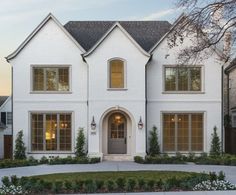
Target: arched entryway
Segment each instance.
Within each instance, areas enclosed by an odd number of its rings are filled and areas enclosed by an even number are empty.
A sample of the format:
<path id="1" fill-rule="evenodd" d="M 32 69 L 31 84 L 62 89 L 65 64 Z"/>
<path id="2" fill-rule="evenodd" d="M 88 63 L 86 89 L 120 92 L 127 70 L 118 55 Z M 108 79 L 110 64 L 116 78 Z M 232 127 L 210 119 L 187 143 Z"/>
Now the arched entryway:
<path id="1" fill-rule="evenodd" d="M 106 155 L 117 156 L 124 156 L 130 156 L 134 153 L 135 149 L 135 125 L 134 119 L 130 113 L 126 110 L 122 108 L 117 109 L 116 106 L 115 108 L 111 108 L 104 112 L 100 120 L 99 133 L 100 131 L 100 150 L 103 155 L 108 156 Z"/>
<path id="2" fill-rule="evenodd" d="M 108 154 L 126 154 L 127 152 L 127 121 L 126 117 L 123 113 L 119 112 L 113 112 L 108 118 Z"/>

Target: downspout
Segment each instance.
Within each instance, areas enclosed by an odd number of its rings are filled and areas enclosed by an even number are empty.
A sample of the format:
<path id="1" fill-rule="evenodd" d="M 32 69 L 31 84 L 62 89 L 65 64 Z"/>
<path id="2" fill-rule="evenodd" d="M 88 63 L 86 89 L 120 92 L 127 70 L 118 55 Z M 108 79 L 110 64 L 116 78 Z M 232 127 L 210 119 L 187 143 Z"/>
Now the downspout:
<path id="1" fill-rule="evenodd" d="M 221 69 L 221 114 L 222 112 L 221 121 L 221 142 L 222 154 L 225 150 L 224 144 L 225 146 L 224 139 L 225 135 L 224 134 L 224 66 L 222 66 Z"/>
<path id="2" fill-rule="evenodd" d="M 87 65 L 87 103 L 86 101 L 87 109 L 87 155 L 88 153 L 88 149 L 89 139 L 88 141 L 89 137 L 89 68 L 88 64 L 83 55 L 82 53 L 81 55 L 83 62 L 85 62 Z"/>
<path id="3" fill-rule="evenodd" d="M 146 154 L 148 154 L 148 137 L 147 122 L 147 106 L 148 102 L 147 101 L 147 67 L 152 58 L 152 55 L 151 55 L 145 67 L 145 127 L 146 143 Z"/>
<path id="4" fill-rule="evenodd" d="M 12 119 L 12 125 L 11 123 L 12 127 L 12 158 L 13 160 L 14 148 L 14 142 L 13 144 L 14 140 L 13 137 L 14 133 L 13 135 L 13 128 L 14 130 L 13 125 L 14 116 L 13 118 L 14 115 L 13 110 L 14 110 L 13 107 L 13 65 L 11 68 L 11 83 L 12 81 L 11 86 L 11 105 Z"/>

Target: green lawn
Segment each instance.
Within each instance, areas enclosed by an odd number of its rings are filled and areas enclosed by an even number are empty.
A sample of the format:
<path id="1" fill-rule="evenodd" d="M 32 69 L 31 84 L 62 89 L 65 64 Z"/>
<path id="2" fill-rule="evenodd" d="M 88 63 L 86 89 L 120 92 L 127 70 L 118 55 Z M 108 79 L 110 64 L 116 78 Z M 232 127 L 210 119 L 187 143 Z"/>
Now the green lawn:
<path id="1" fill-rule="evenodd" d="M 53 174 L 38 176 L 34 176 L 34 177 L 42 179 L 46 181 L 52 181 L 50 182 L 57 181 L 62 181 L 69 180 L 67 181 L 82 180 L 90 179 L 101 180 L 106 180 L 110 179 L 115 180 L 120 177 L 123 177 L 127 179 L 131 178 L 135 179 L 142 178 L 146 180 L 147 179 L 152 179 L 157 180 L 162 179 L 162 181 L 164 181 L 169 178 L 173 177 L 180 178 L 185 178 L 189 176 L 191 176 L 200 175 L 197 173 L 184 172 L 170 171 L 145 171 L 125 172 L 121 171 L 123 172 L 97 172 L 77 173 L 65 173 Z"/>

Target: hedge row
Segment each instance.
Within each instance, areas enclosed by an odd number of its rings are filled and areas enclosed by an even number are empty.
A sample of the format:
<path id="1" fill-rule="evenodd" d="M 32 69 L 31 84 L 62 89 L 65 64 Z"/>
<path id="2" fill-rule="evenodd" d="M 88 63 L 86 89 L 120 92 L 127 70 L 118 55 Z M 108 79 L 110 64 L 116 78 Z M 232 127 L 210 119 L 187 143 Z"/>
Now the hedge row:
<path id="1" fill-rule="evenodd" d="M 101 161 L 100 158 L 95 157 L 97 158 L 79 157 L 71 157 L 61 158 L 57 157 L 49 159 L 45 157 L 43 157 L 39 160 L 32 158 L 34 157 L 29 157 L 28 159 L 22 160 L 14 160 L 8 159 L 0 160 L 0 168 L 6 168 L 17 167 L 30 166 L 44 164 L 54 165 L 59 164 L 90 164 L 97 163 Z"/>

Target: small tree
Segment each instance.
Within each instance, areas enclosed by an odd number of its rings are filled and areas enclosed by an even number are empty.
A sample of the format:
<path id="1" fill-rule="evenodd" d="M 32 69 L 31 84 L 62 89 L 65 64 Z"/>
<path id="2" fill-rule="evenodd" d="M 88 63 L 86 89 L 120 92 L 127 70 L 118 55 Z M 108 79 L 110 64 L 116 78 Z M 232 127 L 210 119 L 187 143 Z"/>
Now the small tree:
<path id="1" fill-rule="evenodd" d="M 86 155 L 85 152 L 84 147 L 85 143 L 85 139 L 84 132 L 83 133 L 84 129 L 82 128 L 80 128 L 78 134 L 76 141 L 76 144 L 75 153 L 77 157 L 84 157 Z"/>
<path id="2" fill-rule="evenodd" d="M 214 130 L 212 134 L 211 147 L 210 152 L 210 156 L 219 156 L 221 153 L 221 146 L 220 139 L 217 133 L 217 128 L 215 125 Z"/>
<path id="3" fill-rule="evenodd" d="M 26 159 L 26 155 L 25 153 L 26 149 L 25 145 L 23 141 L 23 132 L 22 130 L 17 133 L 17 137 L 15 141 L 15 145 L 14 156 L 15 159 L 21 159 L 19 160 Z"/>
<path id="4" fill-rule="evenodd" d="M 150 132 L 149 143 L 150 145 L 149 150 L 149 154 L 152 156 L 161 154 L 160 153 L 160 149 L 158 139 L 157 131 L 157 127 L 155 126 L 153 126 L 152 131 Z"/>

